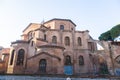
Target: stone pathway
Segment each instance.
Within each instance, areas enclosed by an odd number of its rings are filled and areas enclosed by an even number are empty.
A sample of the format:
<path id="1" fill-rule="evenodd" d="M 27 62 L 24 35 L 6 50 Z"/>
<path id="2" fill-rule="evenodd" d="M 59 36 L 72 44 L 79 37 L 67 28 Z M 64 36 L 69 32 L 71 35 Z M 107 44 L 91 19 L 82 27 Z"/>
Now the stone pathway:
<path id="1" fill-rule="evenodd" d="M 47 77 L 33 76 L 0 76 L 0 80 L 66 80 L 66 78 L 62 78 L 54 77 Z M 112 79 L 98 78 L 92 78 L 94 79 L 88 78 L 71 78 L 71 80 L 120 80 L 120 79 Z"/>

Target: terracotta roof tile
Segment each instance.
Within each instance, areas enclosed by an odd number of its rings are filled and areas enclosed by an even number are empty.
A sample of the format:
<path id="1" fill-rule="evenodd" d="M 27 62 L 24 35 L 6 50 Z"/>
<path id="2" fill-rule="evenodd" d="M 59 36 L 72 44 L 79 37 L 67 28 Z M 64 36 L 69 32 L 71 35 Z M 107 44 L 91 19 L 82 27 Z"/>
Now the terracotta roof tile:
<path id="1" fill-rule="evenodd" d="M 10 52 L 10 48 L 6 48 L 2 49 L 2 52 L 1 52 L 3 55 L 11 53 Z"/>

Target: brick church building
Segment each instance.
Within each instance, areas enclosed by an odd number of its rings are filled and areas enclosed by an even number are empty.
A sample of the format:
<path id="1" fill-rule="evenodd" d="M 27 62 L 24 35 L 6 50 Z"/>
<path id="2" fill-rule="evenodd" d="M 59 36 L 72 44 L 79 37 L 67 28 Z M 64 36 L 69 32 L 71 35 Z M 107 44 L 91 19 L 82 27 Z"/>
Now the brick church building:
<path id="1" fill-rule="evenodd" d="M 7 72 L 5 73 L 12 74 L 64 74 L 71 75 L 82 74 L 95 73 L 99 72 L 102 67 L 100 67 L 99 63 L 103 63 L 105 62 L 104 59 L 98 59 L 98 56 L 95 55 L 95 51 L 97 51 L 97 47 L 96 43 L 93 38 L 89 35 L 89 30 L 81 31 L 76 30 L 76 24 L 72 21 L 68 19 L 61 19 L 55 18 L 40 24 L 38 23 L 31 23 L 23 30 L 23 34 L 21 36 L 21 40 L 17 40 L 11 43 L 11 46 L 9 52 L 9 58 Z M 93 58 L 94 56 L 94 60 Z"/>

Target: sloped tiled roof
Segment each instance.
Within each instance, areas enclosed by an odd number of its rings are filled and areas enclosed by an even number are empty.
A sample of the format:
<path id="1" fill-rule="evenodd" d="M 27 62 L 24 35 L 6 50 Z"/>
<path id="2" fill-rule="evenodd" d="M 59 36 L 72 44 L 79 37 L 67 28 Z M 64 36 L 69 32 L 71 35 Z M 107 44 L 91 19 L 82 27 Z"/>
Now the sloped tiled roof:
<path id="1" fill-rule="evenodd" d="M 6 48 L 2 49 L 1 53 L 3 54 L 1 55 L 9 54 L 10 52 L 10 48 Z"/>

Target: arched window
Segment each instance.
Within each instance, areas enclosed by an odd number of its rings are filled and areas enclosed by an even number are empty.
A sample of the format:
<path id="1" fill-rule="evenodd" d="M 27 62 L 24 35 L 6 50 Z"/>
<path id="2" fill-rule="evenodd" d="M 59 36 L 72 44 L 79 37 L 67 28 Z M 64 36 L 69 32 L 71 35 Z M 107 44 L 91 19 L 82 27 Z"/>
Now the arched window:
<path id="1" fill-rule="evenodd" d="M 79 56 L 79 65 L 84 65 L 84 60 L 83 56 Z"/>
<path id="2" fill-rule="evenodd" d="M 29 40 L 30 39 L 32 38 L 32 32 L 28 33 Z"/>
<path id="3" fill-rule="evenodd" d="M 23 65 L 24 60 L 24 56 L 25 52 L 23 49 L 21 49 L 18 51 L 17 64 L 15 65 Z"/>
<path id="4" fill-rule="evenodd" d="M 82 44 L 81 38 L 79 36 L 77 42 L 78 40 L 78 46 L 81 46 Z"/>
<path id="5" fill-rule="evenodd" d="M 44 34 L 44 39 L 46 42 L 46 34 Z"/>
<path id="6" fill-rule="evenodd" d="M 57 38 L 58 37 L 54 36 L 52 38 L 52 43 L 56 43 L 55 44 L 57 43 Z"/>
<path id="7" fill-rule="evenodd" d="M 35 37 L 35 31 L 33 34 L 33 37 Z"/>
<path id="8" fill-rule="evenodd" d="M 70 46 L 70 38 L 69 37 L 65 37 L 65 44 L 66 46 Z"/>
<path id="9" fill-rule="evenodd" d="M 34 41 L 31 41 L 31 45 L 33 48 L 34 44 Z"/>
<path id="10" fill-rule="evenodd" d="M 60 30 L 64 30 L 64 25 L 60 25 Z"/>
<path id="11" fill-rule="evenodd" d="M 71 65 L 72 63 L 71 62 L 71 58 L 68 54 L 65 58 L 65 65 Z"/>
<path id="12" fill-rule="evenodd" d="M 15 50 L 13 50 L 11 56 L 10 65 L 13 65 L 14 56 Z"/>
<path id="13" fill-rule="evenodd" d="M 46 69 L 47 63 L 46 59 L 41 59 L 39 62 L 39 69 L 41 73 L 46 73 Z"/>

